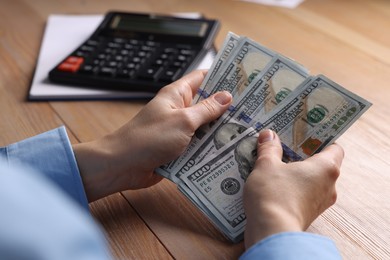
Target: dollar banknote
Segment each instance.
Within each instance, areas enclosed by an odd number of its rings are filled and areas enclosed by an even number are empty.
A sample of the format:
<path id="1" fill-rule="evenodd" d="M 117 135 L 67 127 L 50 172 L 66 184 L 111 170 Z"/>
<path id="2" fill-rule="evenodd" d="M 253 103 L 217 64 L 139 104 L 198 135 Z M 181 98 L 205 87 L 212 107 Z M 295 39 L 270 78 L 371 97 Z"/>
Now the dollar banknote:
<path id="1" fill-rule="evenodd" d="M 197 93 L 193 99 L 193 103 L 198 103 L 200 99 L 208 97 L 207 90 L 213 87 L 210 86 L 216 75 L 219 73 L 226 63 L 227 60 L 231 57 L 231 53 L 235 50 L 235 48 L 239 41 L 240 37 L 233 33 L 229 32 L 226 37 L 222 46 L 222 49 L 217 54 L 212 65 L 211 66 Z"/>
<path id="2" fill-rule="evenodd" d="M 245 216 L 242 199 L 242 190 L 246 179 L 252 171 L 256 156 L 258 131 L 264 128 L 270 128 L 279 134 L 282 143 L 286 161 L 293 161 L 305 159 L 332 143 L 339 136 L 369 108 L 371 104 L 365 100 L 350 92 L 321 74 L 314 78 L 306 84 L 299 88 L 299 92 L 287 100 L 286 104 L 273 114 L 259 120 L 255 118 L 256 122 L 254 126 L 249 128 L 234 140 L 225 145 L 223 149 L 194 167 L 189 171 L 181 176 L 181 179 L 199 200 L 208 208 L 208 212 L 214 216 L 209 219 L 217 218 L 220 222 L 213 222 L 217 225 L 223 224 L 225 229 L 232 233 L 239 230 L 245 223 Z"/>
<path id="3" fill-rule="evenodd" d="M 286 160 L 293 161 L 305 159 L 311 156 L 333 142 L 353 124 L 372 104 L 364 99 L 349 91 L 323 75 L 319 75 L 312 80 L 294 96 L 289 99 L 287 104 L 271 116 L 265 121 L 260 118 L 255 119 L 257 122 L 255 127 L 258 129 L 267 128 L 274 130 L 280 137 L 283 143 Z"/>
<path id="4" fill-rule="evenodd" d="M 175 176 L 179 178 L 183 174 L 196 164 L 200 162 L 206 157 L 222 147 L 251 126 L 253 117 L 264 116 L 283 103 L 282 101 L 288 96 L 300 85 L 308 78 L 309 74 L 299 66 L 297 66 L 289 60 L 281 56 L 276 56 L 264 70 L 262 74 L 250 83 L 250 84 L 242 94 L 242 96 L 237 98 L 233 104 L 231 109 L 220 118 L 202 140 L 192 147 L 192 151 L 182 163 L 177 166 L 175 170 Z"/>
<path id="5" fill-rule="evenodd" d="M 203 89 L 202 94 L 206 97 L 218 91 L 226 90 L 230 92 L 233 97 L 242 93 L 246 87 L 256 76 L 259 73 L 264 69 L 276 54 L 275 52 L 261 45 L 246 37 L 241 37 L 234 52 L 233 52 L 223 68 L 221 68 L 220 73 L 217 72 L 214 78 L 207 87 Z"/>
<path id="6" fill-rule="evenodd" d="M 238 237 L 243 234 L 245 228 L 246 218 L 244 212 L 242 197 L 242 189 L 245 182 L 241 179 L 237 178 L 236 173 L 239 167 L 230 155 L 216 157 L 209 161 L 193 171 L 189 172 L 181 178 L 184 181 L 178 185 L 183 189 L 189 189 L 199 200 L 198 204 L 203 204 L 208 216 L 220 230 L 223 230 L 225 235 L 229 237 L 233 242 Z"/>
<path id="7" fill-rule="evenodd" d="M 332 143 L 352 125 L 372 104 L 322 75 L 310 76 L 307 69 L 300 64 L 265 47 L 246 37 L 241 37 L 229 32 L 223 45 L 193 101 L 194 104 L 218 91 L 226 90 L 233 94 L 233 102 L 229 109 L 218 119 L 198 129 L 184 153 L 177 159 L 159 168 L 156 172 L 176 183 L 180 191 L 207 216 L 224 235 L 235 243 L 242 239 L 246 221 L 243 205 L 243 189 L 246 179 L 252 171 L 257 155 L 257 138 L 259 131 L 266 128 L 275 131 L 281 139 L 283 150 L 283 160 L 287 162 L 303 160 L 320 151 Z"/>

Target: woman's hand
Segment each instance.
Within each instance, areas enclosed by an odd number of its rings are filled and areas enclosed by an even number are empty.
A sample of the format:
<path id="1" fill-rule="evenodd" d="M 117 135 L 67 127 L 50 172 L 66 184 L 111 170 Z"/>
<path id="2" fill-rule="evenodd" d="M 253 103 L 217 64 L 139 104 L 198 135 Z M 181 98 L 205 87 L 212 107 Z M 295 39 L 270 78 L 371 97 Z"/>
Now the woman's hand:
<path id="1" fill-rule="evenodd" d="M 197 128 L 204 124 L 216 119 L 224 113 L 232 102 L 232 96 L 227 92 L 219 92 L 192 106 L 192 99 L 204 78 L 206 71 L 196 71 L 161 89 L 157 95 L 130 121 L 116 131 L 96 141 L 74 145 L 74 150 L 88 199 L 92 201 L 116 192 L 129 189 L 136 189 L 148 187 L 160 181 L 161 177 L 154 173 L 154 169 L 175 159 L 183 152 L 188 145 Z"/>
<path id="2" fill-rule="evenodd" d="M 277 233 L 291 231 L 305 231 L 316 218 L 336 201 L 336 194 L 335 183 L 340 173 L 340 169 L 344 154 L 343 149 L 334 143 L 319 153 L 301 162 L 286 163 L 282 162 L 282 149 L 279 137 L 273 131 L 265 130 L 259 134 L 258 143 L 258 157 L 254 169 L 247 179 L 244 189 L 244 203 L 247 220 L 245 235 L 245 246 L 248 248 L 265 237 Z"/>

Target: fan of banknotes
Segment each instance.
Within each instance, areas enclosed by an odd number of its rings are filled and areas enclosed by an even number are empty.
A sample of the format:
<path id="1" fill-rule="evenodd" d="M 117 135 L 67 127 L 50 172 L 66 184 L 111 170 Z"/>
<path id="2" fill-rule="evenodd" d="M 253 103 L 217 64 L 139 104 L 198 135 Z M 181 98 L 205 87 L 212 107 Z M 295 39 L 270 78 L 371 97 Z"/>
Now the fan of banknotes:
<path id="1" fill-rule="evenodd" d="M 343 133 L 371 106 L 369 102 L 349 91 L 322 75 L 310 76 L 308 70 L 300 64 L 257 43 L 246 37 L 241 37 L 229 32 L 224 42 L 193 101 L 196 103 L 218 91 L 226 90 L 233 94 L 233 102 L 229 109 L 217 120 L 197 130 L 185 152 L 177 159 L 157 169 L 158 173 L 176 183 L 180 191 L 187 196 L 233 243 L 242 240 L 246 222 L 242 197 L 244 184 L 253 167 L 256 157 L 257 133 L 263 129 L 273 129 L 280 137 L 284 151 L 283 160 L 287 162 L 302 160 L 318 152 L 333 142 Z"/>

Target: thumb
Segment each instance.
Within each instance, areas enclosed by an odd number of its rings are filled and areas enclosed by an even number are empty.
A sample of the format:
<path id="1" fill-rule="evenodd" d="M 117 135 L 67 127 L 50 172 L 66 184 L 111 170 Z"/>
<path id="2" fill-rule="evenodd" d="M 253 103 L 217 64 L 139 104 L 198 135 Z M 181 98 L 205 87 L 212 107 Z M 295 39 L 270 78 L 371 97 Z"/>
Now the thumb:
<path id="1" fill-rule="evenodd" d="M 232 95 L 226 91 L 221 91 L 223 92 L 218 92 L 211 96 L 192 106 L 187 109 L 191 110 L 193 121 L 198 127 L 202 125 L 217 119 L 219 117 L 227 110 L 230 105 L 232 101 Z"/>
<path id="2" fill-rule="evenodd" d="M 263 130 L 259 133 L 257 150 L 258 158 L 257 162 L 261 162 L 267 160 L 273 160 L 282 161 L 283 151 L 280 140 L 278 136 L 274 131 L 267 129 Z"/>

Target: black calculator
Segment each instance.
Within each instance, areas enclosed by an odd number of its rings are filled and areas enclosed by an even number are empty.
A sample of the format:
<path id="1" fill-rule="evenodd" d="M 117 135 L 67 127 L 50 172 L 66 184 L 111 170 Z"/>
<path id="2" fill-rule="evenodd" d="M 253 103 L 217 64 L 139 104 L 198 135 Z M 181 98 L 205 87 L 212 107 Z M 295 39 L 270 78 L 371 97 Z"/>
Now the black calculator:
<path id="1" fill-rule="evenodd" d="M 208 19 L 190 19 L 151 14 L 116 12 L 109 12 L 95 31 L 87 40 L 71 53 L 49 72 L 49 79 L 54 82 L 70 85 L 112 90 L 147 92 L 156 92 L 162 87 L 176 80 L 186 73 L 194 69 L 202 60 L 209 50 L 213 47 L 213 43 L 219 27 L 219 21 Z"/>

